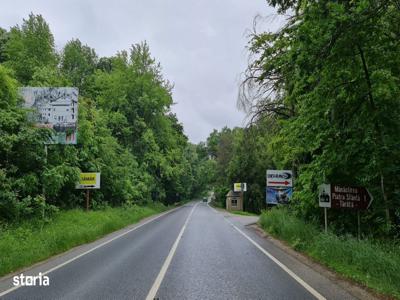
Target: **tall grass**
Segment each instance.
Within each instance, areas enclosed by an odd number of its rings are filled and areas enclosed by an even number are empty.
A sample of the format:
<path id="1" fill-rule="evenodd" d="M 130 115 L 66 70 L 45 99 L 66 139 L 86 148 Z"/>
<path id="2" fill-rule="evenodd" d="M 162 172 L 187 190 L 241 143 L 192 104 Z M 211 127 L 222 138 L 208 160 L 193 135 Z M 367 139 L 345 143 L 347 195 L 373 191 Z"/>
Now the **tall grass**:
<path id="1" fill-rule="evenodd" d="M 93 241 L 113 231 L 117 230 L 151 215 L 167 209 L 161 205 L 143 206 L 134 206 L 126 208 L 107 208 L 103 210 L 86 212 L 79 209 L 65 211 L 61 211 L 51 222 L 42 226 L 33 221 L 27 222 L 4 229 L 0 229 L 0 276 L 1 276 L 45 259 L 59 253 L 61 253 L 75 246 Z"/>
<path id="2" fill-rule="evenodd" d="M 276 237 L 284 240 L 294 248 L 299 251 L 304 252 L 316 260 L 338 272 L 339 273 L 381 293 L 395 297 L 400 299 L 400 244 L 392 242 L 380 242 L 372 240 L 363 240 L 359 241 L 355 238 L 351 236 L 337 236 L 331 233 L 326 234 L 320 231 L 318 227 L 314 224 L 307 223 L 291 214 L 287 211 L 283 209 L 275 209 L 263 212 L 260 218 L 260 224 L 264 230 Z"/>
<path id="3" fill-rule="evenodd" d="M 257 214 L 245 211 L 229 211 L 229 212 L 237 215 L 248 216 L 258 216 Z"/>

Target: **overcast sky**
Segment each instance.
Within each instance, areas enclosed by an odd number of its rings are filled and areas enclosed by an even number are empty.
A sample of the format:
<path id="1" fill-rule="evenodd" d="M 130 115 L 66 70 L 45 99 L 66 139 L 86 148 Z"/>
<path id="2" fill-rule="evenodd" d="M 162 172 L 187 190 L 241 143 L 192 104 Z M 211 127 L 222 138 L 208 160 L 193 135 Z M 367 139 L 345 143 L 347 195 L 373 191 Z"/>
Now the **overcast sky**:
<path id="1" fill-rule="evenodd" d="M 270 16 L 275 14 L 274 10 L 266 5 L 266 0 L 110 0 L 15 0 L 0 2 L 0 27 L 7 28 L 19 23 L 31 13 L 42 14 L 49 24 L 59 50 L 69 39 L 76 38 L 96 49 L 99 56 L 113 56 L 118 50 L 128 49 L 133 44 L 145 40 L 149 43 L 152 54 L 162 65 L 164 76 L 175 85 L 173 93 L 175 105 L 173 109 L 184 126 L 185 132 L 193 143 L 204 141 L 213 128 L 220 129 L 225 126 L 231 127 L 244 125 L 244 114 L 236 109 L 236 104 L 240 74 L 245 70 L 247 62 L 247 54 L 245 49 L 248 39 L 246 31 L 252 28 L 253 20 L 256 15 Z M 263 28 L 273 30 L 279 25 L 277 20 L 271 19 L 263 24 Z"/>

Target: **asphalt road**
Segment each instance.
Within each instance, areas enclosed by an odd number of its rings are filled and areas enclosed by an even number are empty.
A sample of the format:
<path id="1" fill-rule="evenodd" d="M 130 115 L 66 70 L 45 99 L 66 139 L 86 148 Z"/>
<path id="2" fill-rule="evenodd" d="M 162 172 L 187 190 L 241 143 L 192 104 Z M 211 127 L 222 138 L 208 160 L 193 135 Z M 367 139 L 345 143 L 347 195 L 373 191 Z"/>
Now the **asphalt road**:
<path id="1" fill-rule="evenodd" d="M 102 245 L 97 245 L 96 249 L 56 268 L 48 274 L 51 286 L 43 287 L 21 287 L 4 295 L 2 299 L 142 299 L 150 298 L 169 299 L 317 299 L 331 298 L 343 299 L 352 297 L 328 280 L 318 276 L 310 277 L 311 271 L 307 272 L 307 282 L 290 270 L 290 266 L 273 257 L 249 235 L 245 226 L 226 217 L 203 203 L 191 203 L 164 215 Z"/>

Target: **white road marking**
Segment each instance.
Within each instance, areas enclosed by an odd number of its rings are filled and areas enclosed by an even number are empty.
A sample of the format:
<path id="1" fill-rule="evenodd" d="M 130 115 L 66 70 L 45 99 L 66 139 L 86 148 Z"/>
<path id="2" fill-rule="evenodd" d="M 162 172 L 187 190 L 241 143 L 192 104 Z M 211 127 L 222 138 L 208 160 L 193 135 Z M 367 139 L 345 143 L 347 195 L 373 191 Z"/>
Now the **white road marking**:
<path id="1" fill-rule="evenodd" d="M 210 203 L 207 203 L 207 206 L 211 209 L 216 213 L 218 214 L 219 212 L 213 207 L 208 204 Z"/>
<path id="2" fill-rule="evenodd" d="M 146 300 L 152 300 L 155 298 L 161 284 L 164 278 L 170 264 L 175 253 L 182 236 L 187 225 L 195 209 L 199 203 L 195 204 L 197 205 L 194 205 L 188 216 L 171 249 L 164 263 L 149 292 L 146 298 Z"/>
<path id="3" fill-rule="evenodd" d="M 317 299 L 320 300 L 326 300 L 326 298 L 319 293 L 298 276 L 285 265 L 263 248 L 256 242 L 231 222 L 228 219 L 224 218 L 229 224 L 248 240 L 264 254 L 269 258 L 288 274 L 301 285 Z"/>
<path id="4" fill-rule="evenodd" d="M 52 268 L 44 272 L 40 272 L 43 274 L 41 275 L 45 275 L 60 268 L 93 251 L 119 238 L 145 225 L 167 214 L 180 208 L 182 207 L 178 207 L 163 213 L 137 226 L 123 233 L 118 235 L 113 238 L 102 243 L 94 247 L 89 250 L 78 255 Z M 15 286 L 5 291 L 0 293 L 0 298 L 5 295 L 23 286 L 19 285 L 19 286 Z"/>

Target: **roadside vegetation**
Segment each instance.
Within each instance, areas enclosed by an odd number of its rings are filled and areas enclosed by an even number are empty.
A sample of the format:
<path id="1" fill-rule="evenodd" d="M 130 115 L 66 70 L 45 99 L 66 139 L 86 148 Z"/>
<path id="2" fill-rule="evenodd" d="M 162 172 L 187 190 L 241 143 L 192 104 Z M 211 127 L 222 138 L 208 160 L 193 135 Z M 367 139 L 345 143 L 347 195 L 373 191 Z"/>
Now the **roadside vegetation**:
<path id="1" fill-rule="evenodd" d="M 7 29 L 0 28 L 0 276 L 80 244 L 90 241 L 149 215 L 163 210 L 165 206 L 191 199 L 206 190 L 210 162 L 205 151 L 189 142 L 182 125 L 171 110 L 173 103 L 172 93 L 173 85 L 163 77 L 161 65 L 151 56 L 150 47 L 146 42 L 132 43 L 130 50 L 122 50 L 110 57 L 100 57 L 94 49 L 77 39 L 71 39 L 58 51 L 55 46 L 54 37 L 46 20 L 40 15 L 31 14 L 19 24 Z M 48 144 L 45 152 L 45 144 L 51 135 L 50 130 L 35 126 L 17 90 L 25 86 L 42 87 L 75 87 L 79 88 L 78 109 L 78 132 L 77 145 Z M 101 188 L 91 193 L 90 212 L 80 210 L 85 206 L 85 191 L 74 189 L 81 172 L 101 172 Z"/>
<path id="2" fill-rule="evenodd" d="M 10 223 L 39 218 L 50 218 L 53 211 L 84 207 L 85 199 L 84 191 L 74 189 L 80 172 L 101 172 L 101 188 L 92 194 L 91 209 L 107 205 L 116 207 L 126 204 L 142 204 L 157 201 L 166 205 L 192 198 L 204 190 L 203 184 L 207 174 L 207 160 L 197 147 L 189 142 L 183 131 L 183 127 L 171 111 L 173 103 L 171 83 L 163 77 L 161 66 L 151 55 L 147 42 L 133 43 L 129 51 L 123 50 L 110 57 L 99 57 L 95 50 L 77 39 L 70 39 L 59 52 L 55 48 L 54 37 L 45 19 L 40 15 L 30 14 L 23 22 L 8 29 L 0 29 L 0 223 Z M 49 137 L 49 129 L 37 128 L 28 117 L 28 110 L 24 108 L 18 89 L 24 86 L 47 87 L 75 87 L 79 88 L 78 109 L 78 134 L 77 145 L 65 145 L 53 144 L 47 145 L 47 155 L 44 146 Z"/>
<path id="3" fill-rule="evenodd" d="M 331 232 L 325 233 L 321 231 L 319 224 L 307 223 L 295 216 L 286 209 L 272 209 L 262 213 L 259 223 L 263 229 L 273 236 L 285 241 L 296 250 L 306 254 L 324 265 L 329 267 L 342 275 L 381 293 L 400 299 L 400 250 L 400 243 L 366 238 L 359 240 L 350 235 L 337 236 Z"/>
<path id="4" fill-rule="evenodd" d="M 259 18 L 248 38 L 249 64 L 243 76 L 238 105 L 248 114 L 250 123 L 244 128 L 225 128 L 213 131 L 202 146 L 215 161 L 214 188 L 217 202 L 224 206 L 226 193 L 231 189 L 234 182 L 247 182 L 248 191 L 244 195 L 244 206 L 246 211 L 259 212 L 265 208 L 266 169 L 291 169 L 294 174 L 294 193 L 290 205 L 292 210 L 306 220 L 317 220 L 323 223 L 323 212 L 318 206 L 318 186 L 323 183 L 367 187 L 374 199 L 368 211 L 362 213 L 362 222 L 366 235 L 393 239 L 400 236 L 400 59 L 399 26 L 400 13 L 398 1 L 291 1 L 279 0 L 266 2 L 276 7 L 286 23 L 275 32 L 263 31 L 264 21 Z M 347 211 L 331 209 L 329 213 L 330 224 L 338 234 L 356 233 L 355 215 Z"/>
<path id="5" fill-rule="evenodd" d="M 235 182 L 247 182 L 247 190 L 244 194 L 244 209 L 249 212 L 259 213 L 266 209 L 266 170 L 292 170 L 294 175 L 294 194 L 286 210 L 269 210 L 262 215 L 261 222 L 264 229 L 339 272 L 385 294 L 399 296 L 400 180 L 400 32 L 399 28 L 400 12 L 399 2 L 394 0 L 331 1 L 267 0 L 268 4 L 276 8 L 281 18 L 287 21 L 276 31 L 265 31 L 266 22 L 261 18 L 256 19 L 248 42 L 249 64 L 244 73 L 237 104 L 248 116 L 248 125 L 244 128 L 225 128 L 213 131 L 202 145 L 215 162 L 213 176 L 215 197 L 214 205 L 224 207 L 227 192 L 232 189 Z M 355 211 L 343 209 L 328 209 L 330 234 L 324 235 L 319 229 L 324 222 L 324 214 L 318 203 L 318 186 L 324 183 L 366 187 L 375 198 L 368 210 L 361 212 L 361 241 L 357 241 L 357 215 Z"/>
<path id="6" fill-rule="evenodd" d="M 135 223 L 144 218 L 154 214 L 159 213 L 168 209 L 162 204 L 158 203 L 145 206 L 139 206 L 135 205 L 122 207 L 113 208 L 109 207 L 94 211 L 87 212 L 80 209 L 74 209 L 61 212 L 54 216 L 51 222 L 44 223 L 40 220 L 23 222 L 17 225 L 10 225 L 0 229 L 0 276 L 4 275 L 43 260 L 79 245 L 93 241 L 109 233 L 122 228 L 128 225 Z"/>
<path id="7" fill-rule="evenodd" d="M 237 215 L 248 216 L 258 216 L 258 214 L 253 213 L 245 211 L 232 211 L 230 212 Z"/>

